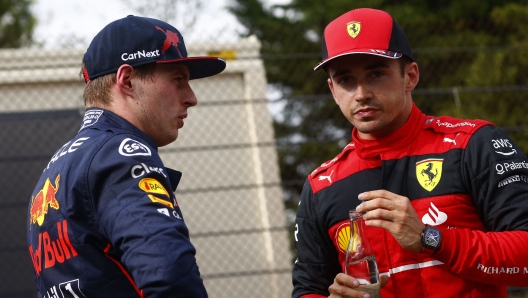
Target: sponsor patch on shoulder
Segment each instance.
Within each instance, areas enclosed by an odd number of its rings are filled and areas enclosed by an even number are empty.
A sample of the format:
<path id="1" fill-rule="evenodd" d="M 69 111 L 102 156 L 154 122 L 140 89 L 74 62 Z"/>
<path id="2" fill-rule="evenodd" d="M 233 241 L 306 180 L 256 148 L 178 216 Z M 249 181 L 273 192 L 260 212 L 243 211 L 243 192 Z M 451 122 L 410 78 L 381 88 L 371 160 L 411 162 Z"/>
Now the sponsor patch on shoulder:
<path id="1" fill-rule="evenodd" d="M 148 196 L 152 202 L 157 203 L 159 203 L 167 206 L 173 209 L 174 209 L 174 207 L 171 202 L 165 200 L 157 197 L 151 194 L 148 194 Z"/>
<path id="2" fill-rule="evenodd" d="M 95 124 L 103 113 L 103 110 L 88 110 L 90 111 L 86 111 L 86 112 L 83 119 L 82 125 L 79 131 L 85 128 Z"/>
<path id="3" fill-rule="evenodd" d="M 512 155 L 517 154 L 517 150 L 513 148 L 512 141 L 511 143 L 509 139 L 495 139 L 491 140 L 493 147 L 496 153 L 504 156 L 508 156 Z"/>
<path id="4" fill-rule="evenodd" d="M 513 183 L 517 182 L 521 182 L 528 183 L 528 176 L 524 175 L 514 175 L 506 178 L 499 182 L 498 186 L 499 188 L 507 185 Z"/>
<path id="5" fill-rule="evenodd" d="M 138 186 L 144 191 L 148 193 L 152 193 L 166 195 L 170 199 L 170 195 L 160 182 L 155 179 L 151 178 L 143 178 L 138 184 Z"/>
<path id="6" fill-rule="evenodd" d="M 125 138 L 121 143 L 119 147 L 119 153 L 124 156 L 151 156 L 151 151 L 149 147 L 138 141 L 130 138 Z"/>

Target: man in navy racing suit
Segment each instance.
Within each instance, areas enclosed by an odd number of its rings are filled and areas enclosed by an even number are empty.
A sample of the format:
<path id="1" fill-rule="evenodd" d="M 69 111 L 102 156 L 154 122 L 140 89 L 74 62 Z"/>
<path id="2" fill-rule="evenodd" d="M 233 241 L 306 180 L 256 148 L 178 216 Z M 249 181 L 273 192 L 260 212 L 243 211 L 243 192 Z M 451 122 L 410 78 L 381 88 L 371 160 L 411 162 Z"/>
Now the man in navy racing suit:
<path id="1" fill-rule="evenodd" d="M 188 80 L 211 76 L 224 71 L 226 61 L 215 57 L 188 57 L 182 35 L 172 26 L 159 20 L 133 16 L 129 16 L 111 23 L 95 36 L 83 58 L 82 74 L 86 82 L 84 97 L 86 112 L 78 134 L 55 153 L 45 168 L 33 192 L 28 208 L 27 239 L 39 297 L 112 297 L 208 297 L 195 260 L 195 249 L 189 239 L 189 234 L 174 193 L 182 173 L 165 167 L 157 152 L 158 148 L 175 141 L 187 115 L 187 110 L 198 103 Z"/>

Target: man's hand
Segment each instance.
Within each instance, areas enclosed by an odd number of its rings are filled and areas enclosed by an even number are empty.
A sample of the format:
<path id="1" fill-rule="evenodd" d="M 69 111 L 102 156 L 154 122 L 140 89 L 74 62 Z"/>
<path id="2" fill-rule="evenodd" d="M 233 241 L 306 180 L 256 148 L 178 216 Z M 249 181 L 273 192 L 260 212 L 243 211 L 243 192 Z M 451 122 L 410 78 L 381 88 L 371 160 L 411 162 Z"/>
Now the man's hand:
<path id="1" fill-rule="evenodd" d="M 373 226 L 382 228 L 391 233 L 396 240 L 403 248 L 413 252 L 420 252 L 422 249 L 421 238 L 421 234 L 425 227 L 419 218 L 407 197 L 401 196 L 385 190 L 376 190 L 362 193 L 357 197 L 364 202 L 355 209 L 359 212 L 366 212 L 363 217 L 367 226 Z"/>
<path id="2" fill-rule="evenodd" d="M 339 273 L 334 280 L 334 282 L 329 288 L 330 296 L 327 298 L 362 298 L 369 297 L 367 293 L 355 289 L 359 286 L 359 282 L 353 277 L 343 273 Z M 383 287 L 387 284 L 389 280 L 389 276 L 385 275 L 380 275 L 380 286 Z"/>

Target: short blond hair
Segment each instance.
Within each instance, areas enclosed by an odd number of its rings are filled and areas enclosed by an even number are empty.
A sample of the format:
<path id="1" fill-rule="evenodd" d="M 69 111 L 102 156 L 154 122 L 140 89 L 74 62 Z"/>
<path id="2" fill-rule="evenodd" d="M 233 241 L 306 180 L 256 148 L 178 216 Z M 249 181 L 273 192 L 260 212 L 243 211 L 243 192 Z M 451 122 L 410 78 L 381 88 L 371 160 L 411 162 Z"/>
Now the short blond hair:
<path id="1" fill-rule="evenodd" d="M 111 73 L 88 81 L 84 90 L 83 97 L 85 110 L 92 107 L 103 107 L 108 106 L 111 102 L 111 95 L 110 91 L 113 85 L 116 84 L 117 73 Z M 155 68 L 155 63 L 151 63 L 134 68 L 134 73 L 143 81 L 151 78 Z M 84 74 L 86 70 L 86 66 L 84 60 L 79 75 L 84 80 Z"/>

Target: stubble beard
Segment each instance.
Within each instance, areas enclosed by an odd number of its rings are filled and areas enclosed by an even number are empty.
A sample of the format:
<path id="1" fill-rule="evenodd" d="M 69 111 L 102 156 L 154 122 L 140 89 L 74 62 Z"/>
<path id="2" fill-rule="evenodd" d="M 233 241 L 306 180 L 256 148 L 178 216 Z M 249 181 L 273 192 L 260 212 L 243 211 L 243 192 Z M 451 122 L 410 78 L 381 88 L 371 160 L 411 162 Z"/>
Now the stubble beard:
<path id="1" fill-rule="evenodd" d="M 382 116 L 388 114 L 386 113 L 392 111 L 387 111 L 384 105 L 371 99 L 364 103 L 360 103 L 349 111 L 349 115 L 351 120 L 352 125 L 362 134 L 367 134 L 374 135 L 377 133 L 382 133 L 382 136 L 386 135 L 399 128 L 400 127 L 388 127 L 395 118 L 385 117 L 376 118 L 374 117 L 367 117 L 360 120 L 354 120 L 357 118 L 354 117 L 357 111 L 363 108 L 368 107 L 374 108 L 380 111 Z M 399 100 L 401 106 L 400 107 L 403 111 L 405 108 L 406 100 L 406 96 L 405 91 L 403 83 Z M 402 126 L 405 122 L 401 124 Z"/>
<path id="2" fill-rule="evenodd" d="M 384 113 L 384 107 L 380 104 L 370 100 L 364 103 L 360 103 L 349 111 L 350 121 L 355 128 L 361 133 L 365 134 L 369 134 L 378 131 L 386 125 L 383 119 L 377 119 L 373 117 L 367 117 L 360 120 L 356 119 L 355 116 L 358 110 L 368 107 L 370 108 L 374 108 L 383 113 Z"/>

